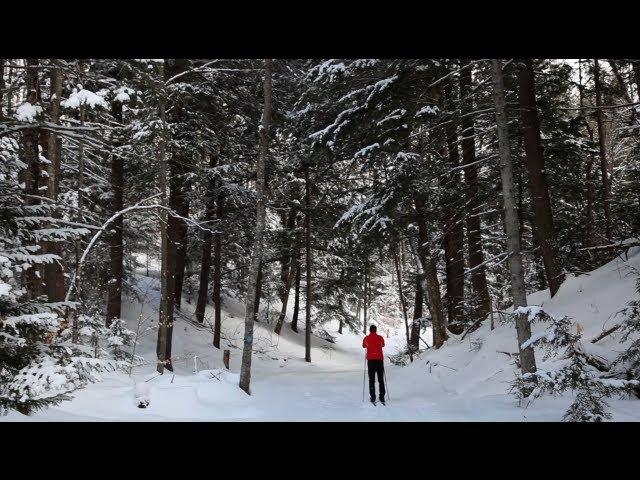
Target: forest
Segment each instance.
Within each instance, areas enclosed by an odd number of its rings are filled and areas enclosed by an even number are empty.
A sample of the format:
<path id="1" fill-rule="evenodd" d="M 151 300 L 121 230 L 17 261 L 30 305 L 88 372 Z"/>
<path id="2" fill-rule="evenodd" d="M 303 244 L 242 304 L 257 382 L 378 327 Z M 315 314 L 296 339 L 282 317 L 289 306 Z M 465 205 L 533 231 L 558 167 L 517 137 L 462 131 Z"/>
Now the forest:
<path id="1" fill-rule="evenodd" d="M 73 415 L 114 420 L 143 418 L 295 420 L 522 420 L 524 406 L 540 421 L 640 420 L 640 59 L 492 59 L 464 58 L 414 59 L 101 59 L 3 58 L 0 71 L 0 421 L 43 415 L 63 422 Z M 365 403 L 361 341 L 373 323 L 385 340 L 389 405 L 384 412 Z M 444 404 L 453 404 L 474 401 L 473 412 Z M 127 400 L 108 400 L 124 390 Z"/>

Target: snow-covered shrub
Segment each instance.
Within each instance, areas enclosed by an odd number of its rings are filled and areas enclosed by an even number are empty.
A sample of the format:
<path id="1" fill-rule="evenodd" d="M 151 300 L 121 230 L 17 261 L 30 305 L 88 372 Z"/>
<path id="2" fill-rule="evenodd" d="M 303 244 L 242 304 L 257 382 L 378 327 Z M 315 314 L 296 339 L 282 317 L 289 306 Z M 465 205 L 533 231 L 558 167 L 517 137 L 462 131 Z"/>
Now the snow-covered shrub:
<path id="1" fill-rule="evenodd" d="M 631 300 L 617 315 L 623 318 L 619 330 L 621 334 L 620 341 L 622 343 L 630 342 L 626 347 L 613 362 L 612 366 L 616 368 L 628 380 L 633 380 L 640 381 L 640 300 Z M 640 295 L 640 277 L 636 284 L 636 292 Z M 640 396 L 640 386 L 634 389 L 636 396 Z"/>
<path id="2" fill-rule="evenodd" d="M 404 366 L 408 365 L 410 363 L 410 359 L 408 349 L 399 351 L 394 354 L 388 355 L 389 360 L 393 365 Z"/>
<path id="3" fill-rule="evenodd" d="M 95 359 L 106 360 L 113 360 L 112 367 L 128 371 L 128 363 L 131 359 L 131 354 L 126 347 L 132 347 L 136 336 L 135 332 L 128 329 L 124 320 L 120 319 L 114 319 L 108 328 L 105 324 L 105 317 L 95 310 L 78 315 L 79 339 L 79 344 L 72 346 L 76 349 L 81 350 L 83 354 Z M 70 341 L 71 330 L 67 329 L 62 335 Z"/>
<path id="4" fill-rule="evenodd" d="M 512 390 L 519 399 L 532 401 L 546 393 L 554 395 L 570 390 L 576 393 L 575 399 L 562 418 L 567 421 L 593 421 L 598 422 L 612 417 L 607 411 L 608 405 L 604 399 L 617 394 L 622 395 L 628 394 L 638 382 L 611 377 L 610 364 L 588 353 L 581 340 L 581 335 L 572 333 L 572 321 L 567 315 L 557 318 L 548 314 L 539 306 L 517 308 L 513 315 L 526 314 L 530 322 L 542 322 L 549 324 L 547 328 L 531 336 L 529 340 L 520 346 L 523 349 L 529 346 L 539 347 L 543 352 L 543 361 L 554 359 L 553 369 L 543 369 L 539 367 L 535 373 L 518 374 L 512 385 Z M 535 383 L 535 387 L 528 396 L 524 397 L 525 386 Z"/>
<path id="5" fill-rule="evenodd" d="M 97 359 L 83 345 L 72 345 L 63 334 L 68 328 L 68 322 L 62 315 L 66 308 L 74 308 L 75 304 L 68 302 L 49 303 L 39 292 L 42 265 L 59 260 L 57 255 L 41 251 L 41 241 L 57 242 L 67 237 L 67 230 L 50 226 L 55 222 L 49 205 L 26 201 L 24 195 L 25 184 L 18 177 L 28 166 L 18 157 L 18 142 L 4 137 L 0 142 L 0 411 L 15 409 L 26 414 L 36 409 L 55 404 L 69 397 L 69 393 L 97 379 L 95 373 L 115 368 L 113 361 Z"/>
<path id="6" fill-rule="evenodd" d="M 114 319 L 111 324 L 108 330 L 107 346 L 113 358 L 119 360 L 123 360 L 130 358 L 130 354 L 123 348 L 132 346 L 135 340 L 136 333 L 126 328 L 126 322 L 121 319 Z"/>

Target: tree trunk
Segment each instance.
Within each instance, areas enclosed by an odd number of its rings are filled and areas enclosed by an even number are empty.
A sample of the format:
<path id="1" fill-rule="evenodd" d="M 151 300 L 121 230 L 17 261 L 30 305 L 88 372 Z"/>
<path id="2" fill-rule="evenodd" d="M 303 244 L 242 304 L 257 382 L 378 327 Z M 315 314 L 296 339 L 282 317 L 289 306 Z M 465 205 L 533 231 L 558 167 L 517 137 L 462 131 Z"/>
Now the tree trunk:
<path id="1" fill-rule="evenodd" d="M 113 222 L 112 233 L 109 237 L 110 256 L 109 265 L 106 325 L 110 326 L 113 320 L 121 317 L 121 302 L 123 275 L 123 215 Z M 123 210 L 124 169 L 122 154 L 119 148 L 121 144 L 121 133 L 120 128 L 114 128 L 111 158 L 111 171 L 110 184 L 113 197 L 112 202 L 112 214 Z M 118 100 L 114 98 L 111 109 L 112 116 L 121 126 L 123 122 L 123 104 Z"/>
<path id="2" fill-rule="evenodd" d="M 437 273 L 436 263 L 431 253 L 429 237 L 425 219 L 425 200 L 419 195 L 414 196 L 414 202 L 416 210 L 416 222 L 418 226 L 418 255 L 423 268 L 426 281 L 428 306 L 432 322 L 433 338 L 433 346 L 437 349 L 441 347 L 448 338 L 446 320 L 442 306 L 440 288 Z"/>
<path id="3" fill-rule="evenodd" d="M 170 170 L 171 168 L 169 206 L 180 218 L 172 216 L 167 220 L 170 233 L 169 240 L 169 249 L 174 258 L 172 261 L 173 275 L 172 295 L 173 309 L 180 310 L 186 261 L 188 234 L 187 223 L 181 218 L 187 218 L 189 213 L 189 199 L 190 181 L 186 175 L 191 167 L 192 159 L 186 155 L 180 147 L 171 148 L 170 157 Z M 184 123 L 187 119 L 187 107 L 181 95 L 172 98 L 170 113 L 171 122 L 177 126 Z M 167 75 L 171 78 L 176 75 L 183 74 L 183 81 L 188 81 L 188 72 L 190 61 L 186 59 L 171 59 Z"/>
<path id="4" fill-rule="evenodd" d="M 213 290 L 214 316 L 214 333 L 213 344 L 216 348 L 220 348 L 221 324 L 221 290 L 222 286 L 221 281 L 222 251 L 222 222 L 224 218 L 224 205 L 225 199 L 223 191 L 219 191 L 216 200 L 216 218 L 218 221 L 216 225 L 216 231 L 213 235 Z"/>
<path id="5" fill-rule="evenodd" d="M 417 272 L 416 276 L 415 297 L 413 315 L 413 320 L 411 328 L 410 341 L 410 347 L 414 353 L 419 350 L 420 326 L 420 321 L 423 315 L 423 291 L 421 283 L 422 281 L 421 275 Z"/>
<path id="6" fill-rule="evenodd" d="M 39 129 L 35 127 L 23 130 L 23 157 L 27 167 L 25 174 L 25 192 L 29 195 L 38 196 L 40 184 L 42 180 L 41 177 L 39 154 Z M 26 59 L 26 84 L 27 94 L 26 101 L 35 107 L 39 102 L 38 93 L 39 89 L 38 84 L 39 80 L 38 75 L 39 60 L 35 59 Z M 33 266 L 26 271 L 27 290 L 29 298 L 34 298 L 41 294 L 42 288 L 42 283 L 38 275 L 38 266 Z M 34 198 L 26 198 L 26 205 L 37 205 L 41 202 Z"/>
<path id="7" fill-rule="evenodd" d="M 51 162 L 47 167 L 48 178 L 47 195 L 52 201 L 57 202 L 59 191 L 62 143 L 59 135 L 54 132 L 49 132 L 48 141 L 48 158 Z M 48 299 L 51 302 L 58 302 L 63 300 L 65 296 L 64 271 L 60 260 L 51 263 L 45 264 L 44 273 Z M 60 124 L 60 104 L 62 93 L 62 76 L 60 66 L 55 64 L 51 71 L 50 79 L 51 83 L 51 123 Z M 45 252 L 63 257 L 62 242 L 45 242 Z"/>
<path id="8" fill-rule="evenodd" d="M 366 335 L 367 333 L 367 318 L 368 296 L 368 258 L 365 262 L 364 276 L 363 297 L 363 334 Z"/>
<path id="9" fill-rule="evenodd" d="M 296 260 L 295 273 L 295 285 L 294 306 L 292 316 L 291 327 L 294 332 L 298 333 L 297 325 L 299 314 L 300 285 L 301 281 L 301 265 L 298 257 Z"/>
<path id="10" fill-rule="evenodd" d="M 289 295 L 287 290 L 287 293 L 282 295 L 282 304 L 280 313 L 278 319 L 274 328 L 274 333 L 280 336 L 282 327 L 285 321 L 288 304 Z M 286 282 L 284 288 L 290 290 L 293 282 L 293 278 L 295 274 L 295 266 L 292 262 L 288 268 L 288 274 Z"/>
<path id="11" fill-rule="evenodd" d="M 472 88 L 472 71 L 468 61 L 464 62 L 459 81 L 463 115 L 461 119 L 462 137 L 462 152 L 463 164 L 467 165 L 464 169 L 464 176 L 466 187 L 466 221 L 469 267 L 472 271 L 471 278 L 475 309 L 477 318 L 485 318 L 491 311 L 491 301 L 486 276 L 486 270 L 484 266 L 484 254 L 482 245 L 481 234 L 480 204 L 478 196 L 478 174 L 476 162 L 475 139 L 475 131 L 473 118 L 470 114 L 473 110 L 473 101 L 471 96 Z"/>
<path id="12" fill-rule="evenodd" d="M 531 185 L 534 215 L 538 241 L 540 246 L 548 285 L 552 297 L 556 294 L 564 279 L 564 275 L 559 261 L 553 222 L 553 218 L 545 172 L 544 158 L 540 132 L 540 125 L 535 94 L 535 78 L 532 59 L 525 59 L 518 70 L 519 98 L 525 153 Z"/>
<path id="13" fill-rule="evenodd" d="M 172 335 L 175 311 L 176 293 L 177 250 L 180 232 L 180 219 L 169 213 L 167 220 L 166 234 L 167 238 L 166 249 L 166 280 L 167 302 L 167 310 L 169 322 L 167 326 L 165 352 L 165 356 L 166 362 L 165 366 L 168 370 L 173 371 L 171 359 L 172 349 Z M 168 205 L 170 209 L 177 212 L 179 205 L 179 197 L 181 193 L 181 188 L 179 174 L 181 168 L 178 162 L 179 160 L 172 156 L 168 161 L 169 169 L 169 194 Z"/>
<path id="14" fill-rule="evenodd" d="M 305 253 L 306 273 L 305 278 L 306 282 L 305 309 L 305 362 L 311 362 L 311 316 L 312 294 L 312 269 L 311 246 L 311 199 L 309 173 L 309 166 L 307 165 L 305 169 L 305 199 L 306 203 L 305 216 Z"/>
<path id="15" fill-rule="evenodd" d="M 596 98 L 597 118 L 597 123 L 599 150 L 601 168 L 602 182 L 602 197 L 605 220 L 605 229 L 607 240 L 611 241 L 611 225 L 610 202 L 610 188 L 608 174 L 608 162 L 606 154 L 604 126 L 603 123 L 602 96 L 600 80 L 600 69 L 599 62 L 596 58 L 594 68 L 594 77 Z"/>
<path id="16" fill-rule="evenodd" d="M 5 59 L 1 58 L 0 59 L 0 121 L 4 121 L 4 114 L 2 104 L 3 106 L 5 90 L 4 71 L 4 63 Z"/>
<path id="17" fill-rule="evenodd" d="M 590 152 L 588 158 L 585 168 L 586 192 L 586 208 L 584 237 L 583 242 L 585 247 L 590 247 L 594 245 L 593 234 L 593 228 L 594 218 L 593 206 L 594 200 L 593 169 L 595 162 L 595 158 Z M 578 60 L 579 82 L 578 86 L 579 96 L 579 102 L 581 109 L 584 104 L 584 87 L 582 81 L 582 61 Z M 591 142 L 593 143 L 594 139 L 593 131 L 586 117 L 583 109 L 580 114 L 585 124 Z"/>
<path id="18" fill-rule="evenodd" d="M 449 174 L 446 182 L 447 200 L 447 205 L 445 209 L 445 230 L 444 235 L 448 322 L 448 329 L 455 334 L 459 334 L 463 332 L 462 323 L 464 315 L 463 307 L 464 297 L 464 257 L 463 220 L 460 214 L 461 210 L 458 205 L 461 188 L 460 170 L 454 170 Z M 446 125 L 446 139 L 449 162 L 451 169 L 459 167 L 460 161 L 458 147 L 457 123 L 453 117 Z M 446 107 L 448 110 L 453 103 L 451 88 L 447 86 L 445 90 Z"/>
<path id="19" fill-rule="evenodd" d="M 245 332 L 239 386 L 248 394 L 250 394 L 251 365 L 254 323 L 254 314 L 258 276 L 263 254 L 263 238 L 265 226 L 266 206 L 266 195 L 265 166 L 269 143 L 269 131 L 271 120 L 272 96 L 272 59 L 265 59 L 264 93 L 264 105 L 259 134 L 259 146 L 257 164 L 257 175 L 256 186 L 257 192 L 256 221 L 250 271 L 247 286 L 247 298 L 245 314 Z"/>
<path id="20" fill-rule="evenodd" d="M 290 291 L 294 279 L 299 247 L 299 239 L 297 233 L 291 243 L 292 243 L 287 250 L 282 253 L 289 259 L 283 263 L 283 274 L 286 270 L 286 277 L 281 279 L 284 281 L 280 295 L 282 304 L 281 311 L 274 329 L 274 333 L 280 335 L 286 316 L 286 312 L 290 295 Z M 292 207 L 287 223 L 288 232 L 292 232 L 296 225 L 295 220 L 297 211 Z"/>
<path id="21" fill-rule="evenodd" d="M 208 295 L 208 286 L 211 261 L 212 233 L 208 230 L 203 231 L 203 237 L 198 294 L 195 315 L 197 321 L 203 324 Z M 206 202 L 207 207 L 204 220 L 207 224 L 208 229 L 217 228 L 212 226 L 211 222 L 214 218 L 215 210 L 215 194 L 216 182 L 212 172 L 210 172 L 211 177 L 208 182 L 208 188 Z M 217 164 L 217 155 L 211 155 L 209 159 L 209 169 L 211 170 L 215 168 Z"/>
<path id="22" fill-rule="evenodd" d="M 400 260 L 396 251 L 394 251 L 394 261 L 398 286 L 399 297 L 405 325 L 406 340 L 407 344 L 407 349 L 409 353 L 409 357 L 411 362 L 413 362 L 413 355 L 411 345 L 409 329 L 407 310 L 406 301 L 403 293 L 402 282 L 402 272 L 401 267 Z"/>
<path id="23" fill-rule="evenodd" d="M 163 208 L 160 213 L 161 245 L 161 298 L 159 312 L 158 335 L 156 351 L 157 355 L 157 371 L 162 374 L 165 368 L 172 369 L 168 345 L 171 341 L 171 330 L 173 319 L 173 290 L 172 286 L 173 276 L 169 274 L 169 259 L 167 213 Z M 159 173 L 159 186 L 161 193 L 161 205 L 167 208 L 167 170 L 166 147 L 169 133 L 166 121 L 166 109 L 165 70 L 163 61 L 160 65 L 158 88 L 159 92 L 158 110 L 161 127 L 158 155 Z"/>
<path id="24" fill-rule="evenodd" d="M 263 281 L 263 266 L 261 262 L 258 271 L 258 276 L 257 278 L 256 289 L 254 307 L 254 320 L 260 322 L 259 313 Z"/>
<path id="25" fill-rule="evenodd" d="M 188 233 L 188 227 L 185 221 L 181 219 L 176 219 L 176 258 L 174 292 L 175 306 L 177 310 L 181 310 L 181 302 L 185 270 L 187 259 Z M 184 175 L 188 172 L 181 160 L 178 167 L 179 177 L 177 182 L 177 192 L 175 206 L 176 213 L 184 218 L 188 218 L 190 203 L 187 196 L 189 188 L 188 182 L 184 181 Z"/>
<path id="26" fill-rule="evenodd" d="M 281 253 L 282 257 L 281 264 L 281 272 L 280 276 L 281 282 L 281 287 L 279 290 L 279 297 L 282 303 L 285 303 L 285 296 L 289 296 L 289 291 L 286 289 L 288 280 L 291 275 L 291 267 L 293 260 L 293 251 L 295 247 L 295 239 L 290 238 L 291 233 L 294 231 L 297 212 L 296 208 L 292 207 L 290 210 L 286 220 L 285 229 L 287 233 L 287 237 L 284 243 L 284 247 Z"/>
<path id="27" fill-rule="evenodd" d="M 514 194 L 513 173 L 509 143 L 509 136 L 501 61 L 494 59 L 492 63 L 492 71 L 493 91 L 499 146 L 500 167 L 504 208 L 505 224 L 507 235 L 507 245 L 509 252 L 509 263 L 511 286 L 514 308 L 527 305 L 522 260 L 520 249 L 520 239 Z M 520 347 L 531 337 L 531 328 L 526 314 L 516 315 L 516 328 L 521 367 L 523 374 L 536 372 L 536 366 L 534 352 L 531 346 L 524 349 Z M 525 396 L 531 392 L 527 391 Z"/>
<path id="28" fill-rule="evenodd" d="M 79 224 L 84 222 L 84 165 L 85 161 L 84 156 L 84 139 L 80 137 L 78 147 L 78 174 L 77 197 L 77 211 L 76 220 Z M 80 269 L 80 261 L 82 249 L 82 242 L 81 238 L 77 238 L 74 243 L 75 249 L 75 270 L 74 274 L 76 279 L 75 292 L 76 300 L 81 302 L 81 296 L 80 277 L 79 273 Z M 72 321 L 72 343 L 78 343 L 79 339 L 79 334 L 78 315 L 74 314 Z M 79 114 L 80 126 L 84 126 L 85 118 L 85 104 L 81 102 L 79 105 Z M 77 66 L 80 83 L 83 83 L 83 70 L 84 72 L 83 60 L 78 60 Z"/>
<path id="29" fill-rule="evenodd" d="M 222 276 L 221 272 L 222 266 L 222 222 L 224 219 L 224 205 L 225 199 L 223 191 L 219 191 L 216 197 L 216 218 L 218 221 L 216 224 L 216 233 L 213 234 L 213 319 L 213 346 L 220 349 L 220 330 L 222 327 Z"/>

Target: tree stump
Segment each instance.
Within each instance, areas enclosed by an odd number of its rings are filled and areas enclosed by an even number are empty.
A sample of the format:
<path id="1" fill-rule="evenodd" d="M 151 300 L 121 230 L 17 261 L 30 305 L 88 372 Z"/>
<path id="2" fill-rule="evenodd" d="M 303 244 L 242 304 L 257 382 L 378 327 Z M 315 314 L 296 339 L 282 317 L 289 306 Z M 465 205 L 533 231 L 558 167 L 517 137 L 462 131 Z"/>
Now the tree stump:
<path id="1" fill-rule="evenodd" d="M 230 354 L 230 350 L 224 350 L 223 355 L 223 362 L 225 366 L 226 369 L 229 369 Z"/>

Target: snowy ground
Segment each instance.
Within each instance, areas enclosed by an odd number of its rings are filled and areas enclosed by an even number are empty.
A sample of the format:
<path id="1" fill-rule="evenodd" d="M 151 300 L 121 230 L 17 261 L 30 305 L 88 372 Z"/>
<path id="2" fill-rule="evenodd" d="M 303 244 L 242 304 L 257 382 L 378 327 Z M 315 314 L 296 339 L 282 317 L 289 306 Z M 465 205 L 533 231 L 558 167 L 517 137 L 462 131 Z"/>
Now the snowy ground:
<path id="1" fill-rule="evenodd" d="M 158 376 L 155 372 L 155 352 L 158 287 L 157 279 L 138 276 L 138 286 L 144 300 L 129 300 L 123 311 L 131 329 L 136 330 L 138 319 L 143 318 L 141 339 L 136 353 L 145 357 L 147 364 L 133 369 L 132 376 L 122 373 L 104 374 L 104 380 L 75 393 L 74 399 L 29 417 L 13 412 L 0 419 L 6 421 L 167 421 L 251 420 L 273 421 L 559 421 L 571 401 L 569 397 L 539 399 L 525 410 L 506 392 L 514 374 L 513 360 L 505 353 L 517 351 L 514 327 L 498 325 L 492 332 L 487 324 L 463 340 L 450 339 L 446 348 L 423 353 L 412 365 L 401 367 L 386 364 L 389 394 L 387 407 L 362 402 L 364 361 L 360 335 L 337 335 L 335 326 L 326 329 L 337 338 L 336 345 L 313 336 L 312 364 L 304 362 L 304 329 L 296 334 L 286 324 L 282 338 L 272 334 L 270 325 L 258 324 L 255 335 L 256 353 L 253 360 L 251 397 L 237 387 L 243 328 L 243 305 L 228 298 L 223 313 L 223 344 L 231 349 L 230 371 L 223 370 L 222 352 L 212 347 L 212 332 L 191 322 L 193 305 L 185 305 L 174 327 L 173 353 L 176 372 Z M 554 299 L 550 301 L 548 290 L 529 295 L 529 305 L 543 305 L 551 314 L 569 314 L 584 330 L 584 338 L 588 340 L 613 324 L 612 315 L 634 296 L 634 278 L 630 269 L 640 267 L 640 249 L 633 249 L 627 259 L 619 258 L 589 274 L 568 278 Z M 640 401 L 611 399 L 614 421 L 640 421 Z M 618 346 L 615 334 L 592 347 L 604 356 L 611 355 Z M 387 339 L 386 354 L 394 354 L 405 337 L 401 334 Z M 150 405 L 144 409 L 137 408 L 137 398 L 148 398 Z"/>

